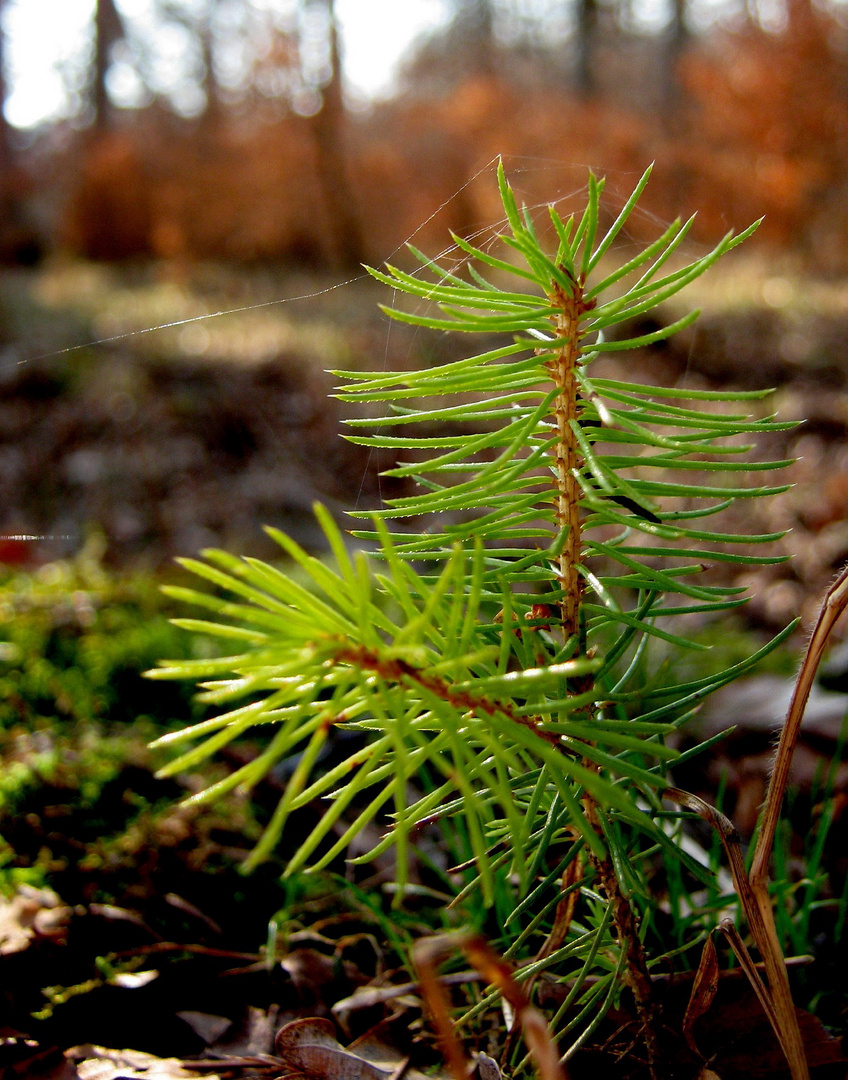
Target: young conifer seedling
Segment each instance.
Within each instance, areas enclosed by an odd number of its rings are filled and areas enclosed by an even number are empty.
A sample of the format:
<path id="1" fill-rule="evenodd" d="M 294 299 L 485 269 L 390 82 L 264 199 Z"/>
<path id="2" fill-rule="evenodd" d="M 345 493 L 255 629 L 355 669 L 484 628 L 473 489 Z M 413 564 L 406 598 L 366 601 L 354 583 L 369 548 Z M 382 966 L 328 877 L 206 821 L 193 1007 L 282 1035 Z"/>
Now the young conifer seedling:
<path id="1" fill-rule="evenodd" d="M 350 419 L 353 441 L 397 455 L 392 477 L 412 478 L 418 489 L 366 515 L 355 554 L 324 508 L 315 508 L 334 562 L 310 556 L 285 534 L 268 530 L 298 569 L 294 577 L 265 562 L 213 550 L 183 564 L 215 587 L 214 593 L 171 587 L 169 593 L 207 610 L 211 619 L 180 619 L 181 626 L 232 641 L 232 656 L 164 664 L 156 677 L 201 679 L 205 700 L 225 707 L 221 715 L 160 740 L 161 745 L 186 747 L 161 772 L 172 774 L 197 765 L 245 732 L 267 724 L 271 733 L 261 754 L 193 799 L 198 803 L 258 783 L 283 757 L 296 760 L 280 803 L 249 864 L 253 867 L 285 843 L 288 873 L 331 865 L 366 827 L 377 821 L 384 836 L 362 863 L 393 845 L 396 850 L 395 898 L 402 904 L 413 849 L 422 829 L 439 828 L 469 855 L 457 903 L 472 896 L 497 913 L 505 955 L 522 962 L 527 986 L 545 968 L 571 986 L 553 1024 L 557 1038 L 579 1046 L 623 989 L 632 991 L 650 1059 L 660 1054 L 645 931 L 650 912 L 650 854 L 659 850 L 702 878 L 706 871 L 683 852 L 660 809 L 671 750 L 665 740 L 703 697 L 747 671 L 764 653 L 717 674 L 670 686 L 652 677 L 652 652 L 703 648 L 685 636 L 686 617 L 729 611 L 745 602 L 742 591 L 708 572 L 717 563 L 742 566 L 779 560 L 764 551 L 779 534 L 744 535 L 715 524 L 732 503 L 785 490 L 755 479 L 788 463 L 755 459 L 749 452 L 762 434 L 785 427 L 763 411 L 763 393 L 644 386 L 628 377 L 628 355 L 690 326 L 697 312 L 647 335 L 628 336 L 627 326 L 679 292 L 753 232 L 755 225 L 688 264 L 679 259 L 691 222 L 671 224 L 658 239 L 612 270 L 608 256 L 648 182 L 647 171 L 605 234 L 598 236 L 602 182 L 590 177 L 584 214 L 565 220 L 550 206 L 545 245 L 529 212 L 520 210 L 501 166 L 497 175 L 507 224 L 499 249 L 483 250 L 456 236 L 463 268 L 445 268 L 412 250 L 423 266 L 415 275 L 393 266 L 372 273 L 383 283 L 432 305 L 423 314 L 388 311 L 406 323 L 469 334 L 468 358 L 411 372 L 343 372 L 342 401 L 383 405 L 379 419 Z M 339 729 L 358 731 L 363 738 L 340 763 L 322 766 L 320 752 Z M 326 806 L 318 826 L 306 838 L 285 832 L 290 815 L 319 799 Z M 474 335 L 506 335 L 496 348 L 474 349 Z"/>

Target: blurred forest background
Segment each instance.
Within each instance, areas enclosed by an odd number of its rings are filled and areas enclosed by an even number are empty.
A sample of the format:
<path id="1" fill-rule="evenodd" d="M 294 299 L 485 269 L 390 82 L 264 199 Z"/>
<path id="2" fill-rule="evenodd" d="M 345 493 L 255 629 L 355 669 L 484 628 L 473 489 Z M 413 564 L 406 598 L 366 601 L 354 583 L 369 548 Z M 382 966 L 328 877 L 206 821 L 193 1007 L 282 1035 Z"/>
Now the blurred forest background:
<path id="1" fill-rule="evenodd" d="M 699 235 L 705 240 L 766 214 L 758 243 L 793 247 L 815 271 L 841 272 L 848 254 L 848 6 L 829 0 L 443 0 L 444 19 L 407 53 L 392 95 L 370 103 L 346 96 L 344 46 L 332 0 L 151 0 L 145 5 L 95 0 L 88 37 L 64 72 L 71 104 L 68 117 L 23 133 L 0 121 L 0 167 L 4 213 L 0 248 L 7 261 L 26 261 L 59 249 L 99 261 L 151 258 L 286 263 L 344 269 L 383 259 L 495 156 L 562 164 L 560 178 L 550 169 L 526 173 L 525 197 L 548 199 L 584 182 L 585 166 L 623 179 L 658 161 L 648 203 L 662 219 L 699 210 Z M 482 176 L 453 198 L 434 238 L 441 245 L 447 225 L 465 235 L 498 215 L 490 177 Z M 144 23 L 131 13 L 145 8 Z"/>
<path id="2" fill-rule="evenodd" d="M 369 99 L 346 78 L 346 29 L 368 17 L 374 66 L 394 70 L 373 3 L 340 0 L 92 0 L 87 24 L 54 64 L 67 103 L 58 115 L 28 128 L 14 127 L 13 15 L 25 0 L 0 0 L 0 72 L 0 206 L 0 531 L 43 538 L 0 550 L 8 562 L 78 551 L 92 527 L 101 529 L 112 562 L 158 566 L 210 543 L 270 554 L 258 526 L 271 523 L 309 539 L 312 500 L 318 496 L 337 508 L 380 500 L 379 460 L 341 441 L 326 368 L 427 361 L 458 347 L 442 337 L 387 328 L 375 306 L 387 298 L 361 272 L 361 263 L 380 264 L 412 236 L 424 251 L 442 251 L 450 229 L 470 238 L 500 218 L 492 161 L 502 154 L 520 197 L 531 205 L 557 201 L 564 213 L 579 207 L 589 168 L 608 178 L 607 212 L 612 214 L 650 161 L 657 165 L 629 240 L 652 239 L 672 217 L 698 212 L 692 242 L 703 245 L 766 215 L 740 262 L 732 261 L 687 302 L 705 307 L 699 331 L 649 352 L 650 377 L 782 386 L 781 415 L 809 422 L 781 451 L 802 458 L 791 478 L 800 486 L 764 528 L 792 527 L 793 569 L 777 573 L 778 599 L 757 601 L 772 623 L 794 613 L 848 554 L 848 453 L 844 347 L 848 326 L 848 5 L 832 0 L 447 0 L 403 55 L 388 90 Z"/>

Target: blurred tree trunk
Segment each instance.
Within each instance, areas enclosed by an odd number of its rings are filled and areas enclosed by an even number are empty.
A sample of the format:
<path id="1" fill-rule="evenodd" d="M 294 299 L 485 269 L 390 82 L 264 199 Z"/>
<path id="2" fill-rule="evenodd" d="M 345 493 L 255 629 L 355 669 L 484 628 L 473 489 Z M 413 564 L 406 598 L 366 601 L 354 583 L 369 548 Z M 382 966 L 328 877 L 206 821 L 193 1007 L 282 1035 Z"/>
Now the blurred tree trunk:
<path id="1" fill-rule="evenodd" d="M 596 57 L 599 33 L 598 35 L 599 12 L 597 0 L 577 0 L 576 13 L 574 82 L 576 90 L 580 97 L 586 99 L 596 95 L 598 88 L 596 72 Z"/>
<path id="2" fill-rule="evenodd" d="M 14 130 L 7 120 L 4 109 L 8 91 L 6 76 L 6 38 L 3 20 L 8 4 L 7 0 L 0 0 L 0 261 L 7 263 L 31 265 L 38 261 L 42 253 L 42 244 L 32 223 L 28 205 L 30 186 L 28 178 L 20 163 L 14 140 Z"/>
<path id="3" fill-rule="evenodd" d="M 3 178 L 3 188 L 6 189 L 6 179 L 15 164 L 15 156 L 12 138 L 12 129 L 6 118 L 4 110 L 7 95 L 6 66 L 6 38 L 3 21 L 8 0 L 0 0 L 0 174 Z"/>
<path id="4" fill-rule="evenodd" d="M 110 126 L 111 110 L 106 85 L 106 79 L 111 60 L 112 47 L 125 36 L 123 22 L 114 0 L 97 0 L 95 11 L 95 37 L 94 64 L 91 78 L 94 115 L 94 129 L 99 132 L 107 130 Z"/>
<path id="5" fill-rule="evenodd" d="M 684 91 L 679 76 L 680 61 L 689 41 L 689 32 L 686 22 L 687 0 L 672 0 L 671 10 L 672 14 L 671 22 L 665 34 L 661 75 L 661 88 L 663 115 L 668 128 L 673 131 L 677 130 L 681 123 L 685 103 L 683 99 Z"/>
<path id="6" fill-rule="evenodd" d="M 454 0 L 455 9 L 454 22 L 459 37 L 463 44 L 464 61 L 467 69 L 474 74 L 494 75 L 496 69 L 496 50 L 494 32 L 494 15 L 491 0 Z"/>
<path id="7" fill-rule="evenodd" d="M 203 67 L 202 86 L 206 101 L 203 116 L 204 123 L 216 123 L 220 117 L 221 105 L 219 89 L 215 74 L 214 59 L 214 38 L 212 24 L 212 15 L 215 5 L 213 1 L 206 16 L 197 28 L 197 36 L 201 52 Z"/>
<path id="8" fill-rule="evenodd" d="M 322 186 L 333 236 L 334 255 L 339 269 L 358 269 L 366 259 L 365 245 L 352 187 L 347 176 L 345 146 L 347 118 L 343 97 L 343 77 L 338 30 L 333 0 L 318 0 L 326 11 L 331 71 L 329 80 L 322 88 L 322 105 L 312 121 L 317 152 L 319 179 Z"/>
<path id="9" fill-rule="evenodd" d="M 806 40 L 815 39 L 821 36 L 821 30 L 820 19 L 811 0 L 787 0 L 786 5 L 788 20 L 787 33 L 791 36 L 798 36 Z"/>
<path id="10" fill-rule="evenodd" d="M 201 118 L 202 127 L 213 128 L 222 120 L 223 112 L 220 89 L 215 69 L 215 34 L 214 27 L 216 11 L 219 5 L 219 0 L 207 0 L 204 10 L 193 18 L 186 18 L 184 23 L 197 40 L 201 56 L 203 68 L 201 85 L 206 101 L 205 107 Z"/>
<path id="11" fill-rule="evenodd" d="M 207 0 L 199 7 L 188 8 L 178 0 L 155 0 L 153 10 L 156 16 L 163 24 L 174 23 L 185 30 L 196 42 L 202 65 L 200 84 L 206 103 L 200 118 L 200 126 L 204 129 L 213 128 L 221 118 L 224 110 L 221 99 L 221 89 L 215 72 L 215 19 L 220 6 L 220 0 Z M 248 5 L 242 0 L 240 4 L 230 3 L 230 10 L 234 13 Z"/>

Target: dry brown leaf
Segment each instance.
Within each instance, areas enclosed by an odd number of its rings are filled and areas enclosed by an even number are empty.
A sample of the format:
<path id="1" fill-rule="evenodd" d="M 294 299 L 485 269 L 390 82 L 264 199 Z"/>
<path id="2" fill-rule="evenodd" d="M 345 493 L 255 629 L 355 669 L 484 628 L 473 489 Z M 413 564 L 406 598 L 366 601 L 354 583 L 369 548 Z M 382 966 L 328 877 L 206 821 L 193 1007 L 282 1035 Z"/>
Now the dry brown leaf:
<path id="1" fill-rule="evenodd" d="M 347 1050 L 338 1043 L 333 1025 L 323 1018 L 306 1018 L 293 1021 L 279 1030 L 276 1040 L 276 1052 L 285 1064 L 289 1072 L 315 1080 L 390 1080 L 394 1077 L 403 1076 L 405 1080 L 426 1080 L 423 1074 L 413 1069 L 406 1068 L 405 1059 L 398 1051 L 368 1036 L 356 1041 Z"/>
<path id="2" fill-rule="evenodd" d="M 215 1043 L 233 1026 L 233 1022 L 229 1018 L 192 1010 L 183 1010 L 175 1014 L 186 1023 L 203 1041 L 208 1046 Z"/>
<path id="3" fill-rule="evenodd" d="M 209 1045 L 215 1056 L 228 1057 L 257 1057 L 273 1054 L 275 1032 L 279 1027 L 278 1019 L 279 1007 L 272 1004 L 268 1011 L 249 1005 L 240 1018 L 228 1025 L 227 1030 L 219 1036 Z"/>
<path id="4" fill-rule="evenodd" d="M 55 937 L 61 934 L 71 914 L 71 909 L 61 904 L 59 897 L 51 889 L 38 889 L 22 886 L 10 900 L 0 898 L 0 954 L 7 955 L 26 950 L 34 937 L 39 936 Z"/>
<path id="5" fill-rule="evenodd" d="M 688 1046 L 696 1055 L 703 1057 L 695 1041 L 693 1029 L 695 1022 L 708 1011 L 712 1004 L 718 988 L 719 970 L 717 954 L 711 933 L 705 941 L 698 969 L 695 975 L 689 1001 L 683 1021 L 683 1033 Z"/>
<path id="6" fill-rule="evenodd" d="M 498 1062 L 485 1053 L 479 1052 L 474 1055 L 475 1070 L 474 1074 L 477 1080 L 503 1080 L 503 1076 Z"/>
<path id="7" fill-rule="evenodd" d="M 753 991 L 741 981 L 722 979 L 713 1007 L 702 1017 L 698 1038 L 703 1047 L 709 1047 L 712 1059 L 709 1065 L 721 1076 L 745 1077 L 749 1080 L 759 1080 L 786 1073 L 786 1061 L 767 1019 Z M 839 1040 L 829 1034 L 817 1018 L 798 1009 L 797 1013 L 808 1062 L 811 1069 L 845 1063 Z"/>
<path id="8" fill-rule="evenodd" d="M 292 950 L 280 962 L 280 966 L 289 976 L 294 987 L 306 1002 L 323 1001 L 330 989 L 339 981 L 340 969 L 346 978 L 353 982 L 359 981 L 356 970 L 349 962 L 343 961 L 339 964 L 337 958 L 327 955 L 312 948 L 303 947 Z"/>
<path id="9" fill-rule="evenodd" d="M 196 1080 L 200 1073 L 186 1069 L 179 1060 L 172 1058 L 163 1059 L 140 1051 L 128 1050 L 117 1050 L 91 1045 L 84 1045 L 67 1050 L 66 1057 L 76 1062 L 76 1067 L 80 1080 Z M 204 1080 L 221 1080 L 220 1075 L 203 1072 Z"/>

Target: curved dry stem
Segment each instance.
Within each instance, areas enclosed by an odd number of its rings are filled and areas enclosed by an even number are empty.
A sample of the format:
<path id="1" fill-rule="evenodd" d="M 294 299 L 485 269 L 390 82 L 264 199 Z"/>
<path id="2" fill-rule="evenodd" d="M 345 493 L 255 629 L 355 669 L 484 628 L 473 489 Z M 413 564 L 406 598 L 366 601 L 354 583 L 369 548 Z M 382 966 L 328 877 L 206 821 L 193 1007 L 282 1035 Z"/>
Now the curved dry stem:
<path id="1" fill-rule="evenodd" d="M 467 1080 L 470 1073 L 469 1064 L 450 1017 L 450 1007 L 437 971 L 439 963 L 456 951 L 461 951 L 484 980 L 496 988 L 512 1008 L 520 1025 L 528 1048 L 536 1063 L 540 1080 L 568 1080 L 568 1075 L 543 1015 L 531 1004 L 526 990 L 515 979 L 510 965 L 496 952 L 480 934 L 460 931 L 419 940 L 413 948 L 413 959 L 419 975 L 422 992 L 430 1011 L 453 1080 Z"/>
<path id="2" fill-rule="evenodd" d="M 666 788 L 663 796 L 696 813 L 717 831 L 726 855 L 736 890 L 757 948 L 761 955 L 768 980 L 767 1005 L 763 996 L 766 991 L 738 935 L 733 935 L 730 940 L 735 952 L 740 945 L 747 959 L 743 965 L 764 1008 L 789 1065 L 793 1080 L 810 1080 L 802 1039 L 789 988 L 784 959 L 774 928 L 773 917 L 767 893 L 765 909 L 746 873 L 738 832 L 730 819 L 697 796 L 676 788 Z M 728 935 L 726 921 L 719 928 Z"/>
<path id="3" fill-rule="evenodd" d="M 790 1066 L 793 1080 L 808 1080 L 809 1071 L 768 890 L 768 874 L 780 812 L 788 781 L 793 756 L 808 699 L 829 637 L 837 621 L 848 605 L 848 566 L 828 590 L 796 681 L 795 688 L 783 726 L 771 773 L 750 873 L 746 875 L 735 828 L 729 820 L 702 800 L 679 789 L 669 788 L 665 793 L 666 797 L 696 812 L 717 829 L 726 853 L 737 892 L 767 973 L 770 1005 L 765 1007 Z M 737 935 L 730 935 L 735 951 L 741 940 Z M 760 995 L 762 983 L 752 980 L 755 989 Z M 721 925 L 722 932 L 729 934 L 726 925 Z"/>
<path id="4" fill-rule="evenodd" d="M 757 842 L 751 866 L 750 879 L 755 890 L 766 879 L 781 807 L 786 788 L 793 755 L 808 699 L 829 637 L 838 619 L 848 605 L 848 566 L 846 566 L 827 593 L 796 681 L 795 689 L 782 730 L 772 769 Z"/>

